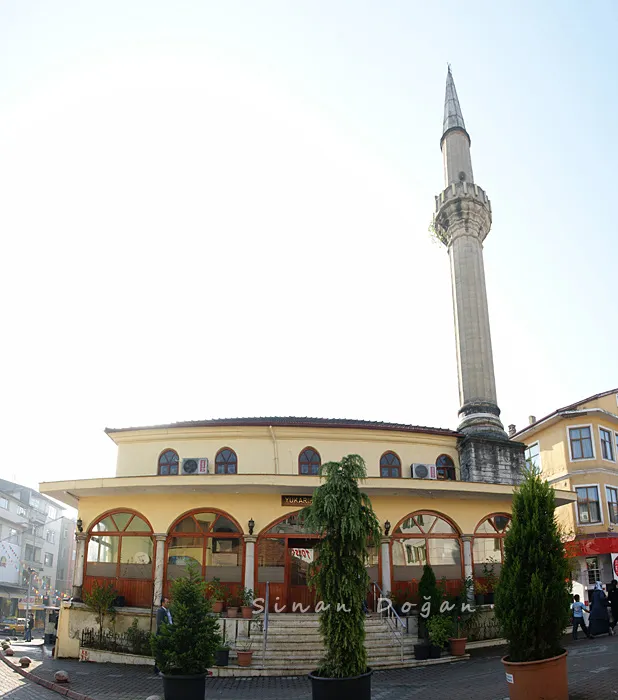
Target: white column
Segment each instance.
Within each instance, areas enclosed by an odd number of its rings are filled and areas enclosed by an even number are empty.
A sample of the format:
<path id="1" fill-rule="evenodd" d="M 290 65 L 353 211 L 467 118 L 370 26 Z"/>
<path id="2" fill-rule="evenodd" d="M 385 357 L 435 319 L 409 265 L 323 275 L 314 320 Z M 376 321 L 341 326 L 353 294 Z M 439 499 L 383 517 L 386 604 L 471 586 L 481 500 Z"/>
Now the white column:
<path id="1" fill-rule="evenodd" d="M 251 535 L 244 535 L 245 551 L 244 587 L 255 592 L 255 544 L 258 537 Z"/>
<path id="2" fill-rule="evenodd" d="M 381 586 L 384 597 L 391 592 L 392 582 L 390 548 L 390 537 L 382 537 L 381 542 L 381 555 L 382 573 Z"/>
<path id="3" fill-rule="evenodd" d="M 474 579 L 472 559 L 472 544 L 473 536 L 469 535 L 465 535 L 462 537 L 463 543 L 464 567 L 464 575 L 466 579 Z M 474 590 L 473 588 L 468 591 L 468 596 L 471 601 L 474 597 Z"/>
<path id="4" fill-rule="evenodd" d="M 153 594 L 153 603 L 156 609 L 160 606 L 163 593 L 164 558 L 166 536 L 165 534 L 155 534 L 154 536 L 156 541 L 155 564 L 154 589 Z"/>
<path id="5" fill-rule="evenodd" d="M 81 601 L 84 576 L 85 550 L 85 546 L 87 537 L 87 533 L 76 533 L 76 553 L 73 578 L 73 600 Z"/>

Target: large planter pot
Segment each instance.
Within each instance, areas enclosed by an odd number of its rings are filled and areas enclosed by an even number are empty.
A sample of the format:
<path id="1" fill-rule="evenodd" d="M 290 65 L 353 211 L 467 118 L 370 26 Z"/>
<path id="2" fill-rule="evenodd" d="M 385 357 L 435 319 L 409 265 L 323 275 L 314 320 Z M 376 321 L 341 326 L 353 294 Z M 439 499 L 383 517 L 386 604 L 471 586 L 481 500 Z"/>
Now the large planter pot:
<path id="1" fill-rule="evenodd" d="M 236 618 L 238 615 L 239 608 L 237 607 L 229 607 L 228 605 L 227 612 L 227 617 L 230 618 Z"/>
<path id="2" fill-rule="evenodd" d="M 243 606 L 241 607 L 242 617 L 244 619 L 252 619 L 253 617 L 253 607 L 251 606 Z"/>
<path id="3" fill-rule="evenodd" d="M 228 666 L 229 662 L 229 649 L 221 649 L 216 651 L 215 656 L 215 666 Z"/>
<path id="4" fill-rule="evenodd" d="M 462 638 L 449 638 L 450 650 L 451 655 L 456 656 L 461 656 L 465 655 L 465 651 L 466 647 L 467 639 L 466 637 Z"/>
<path id="5" fill-rule="evenodd" d="M 251 666 L 253 651 L 237 651 L 238 663 L 238 667 L 247 667 Z"/>
<path id="6" fill-rule="evenodd" d="M 212 609 L 213 613 L 221 613 L 223 610 L 223 605 L 224 605 L 223 601 L 213 601 L 212 604 Z"/>
<path id="7" fill-rule="evenodd" d="M 415 659 L 420 660 L 427 660 L 429 657 L 431 647 L 427 644 L 415 644 L 414 647 L 414 653 Z"/>
<path id="8" fill-rule="evenodd" d="M 485 594 L 480 593 L 476 593 L 475 596 L 475 604 L 478 605 L 484 605 L 485 603 Z"/>
<path id="9" fill-rule="evenodd" d="M 373 671 L 367 668 L 367 672 L 358 676 L 346 678 L 324 678 L 313 674 L 309 674 L 309 678 L 311 682 L 313 700 L 371 700 L 371 678 Z"/>
<path id="10" fill-rule="evenodd" d="M 204 700 L 205 692 L 205 674 L 193 675 L 168 675 L 162 674 L 163 682 L 164 696 L 165 700 Z"/>
<path id="11" fill-rule="evenodd" d="M 433 659 L 437 659 L 441 657 L 442 650 L 440 646 L 432 645 L 431 644 L 430 649 L 429 658 Z"/>
<path id="12" fill-rule="evenodd" d="M 489 592 L 484 595 L 484 600 L 485 604 L 494 604 L 494 592 Z"/>
<path id="13" fill-rule="evenodd" d="M 526 662 L 510 662 L 506 656 L 502 660 L 506 673 L 506 677 L 510 700 L 568 700 L 567 654 L 565 650 L 561 655 L 540 661 Z"/>

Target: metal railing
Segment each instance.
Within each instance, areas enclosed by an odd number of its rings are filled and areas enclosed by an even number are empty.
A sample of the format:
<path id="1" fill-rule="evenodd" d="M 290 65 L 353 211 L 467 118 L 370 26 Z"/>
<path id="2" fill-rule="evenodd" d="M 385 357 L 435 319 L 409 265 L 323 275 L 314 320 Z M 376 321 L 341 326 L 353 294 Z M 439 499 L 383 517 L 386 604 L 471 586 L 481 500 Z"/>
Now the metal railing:
<path id="1" fill-rule="evenodd" d="M 266 661 L 267 643 L 268 637 L 269 615 L 269 583 L 267 580 L 266 584 L 265 599 L 265 607 L 263 629 L 263 648 L 262 667 L 266 669 Z"/>
<path id="2" fill-rule="evenodd" d="M 372 582 L 374 608 L 382 618 L 386 620 L 388 627 L 395 642 L 399 644 L 400 648 L 401 661 L 404 662 L 404 629 L 406 635 L 408 631 L 407 623 L 404 622 L 391 604 L 388 605 L 386 611 L 383 610 L 378 611 L 376 603 L 376 592 L 379 593 L 378 599 L 387 599 L 377 582 Z M 384 614 L 386 612 L 386 617 Z"/>

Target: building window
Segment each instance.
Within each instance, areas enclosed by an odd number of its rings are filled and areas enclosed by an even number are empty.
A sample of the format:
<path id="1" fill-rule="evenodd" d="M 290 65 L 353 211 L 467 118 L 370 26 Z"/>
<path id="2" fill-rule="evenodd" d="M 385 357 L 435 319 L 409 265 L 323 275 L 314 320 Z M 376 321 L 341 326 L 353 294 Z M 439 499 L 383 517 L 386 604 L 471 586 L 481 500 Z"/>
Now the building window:
<path id="1" fill-rule="evenodd" d="M 168 449 L 161 454 L 158 461 L 158 475 L 177 475 L 179 470 L 179 458 L 177 453 L 173 450 Z"/>
<path id="2" fill-rule="evenodd" d="M 603 428 L 599 428 L 601 446 L 602 454 L 602 458 L 606 460 L 615 461 L 614 454 L 612 435 L 611 431 Z"/>
<path id="3" fill-rule="evenodd" d="M 237 474 L 237 465 L 238 461 L 236 453 L 231 448 L 222 448 L 217 454 L 215 460 L 215 474 Z"/>
<path id="4" fill-rule="evenodd" d="M 569 435 L 571 455 L 571 460 L 586 459 L 594 459 L 594 454 L 592 442 L 591 430 L 589 426 L 585 427 L 569 428 Z"/>
<path id="5" fill-rule="evenodd" d="M 30 500 L 30 506 L 38 510 L 40 507 L 40 502 L 37 498 L 31 497 Z"/>
<path id="6" fill-rule="evenodd" d="M 16 529 L 12 528 L 9 529 L 9 534 L 8 543 L 11 544 L 18 544 L 18 534 Z"/>
<path id="7" fill-rule="evenodd" d="M 398 456 L 393 452 L 389 451 L 384 453 L 380 459 L 380 476 L 386 478 L 401 478 L 401 462 Z"/>
<path id="8" fill-rule="evenodd" d="M 51 553 L 47 553 L 47 551 L 44 555 L 44 566 L 50 567 L 53 566 L 53 554 Z"/>
<path id="9" fill-rule="evenodd" d="M 576 487 L 577 499 L 578 519 L 580 524 L 589 524 L 601 522 L 598 490 L 597 486 Z"/>
<path id="10" fill-rule="evenodd" d="M 618 489 L 613 487 L 606 487 L 606 494 L 608 506 L 609 516 L 610 522 L 613 524 L 618 524 Z"/>
<path id="11" fill-rule="evenodd" d="M 474 578 L 482 578 L 487 576 L 490 569 L 498 577 L 504 558 L 504 539 L 511 523 L 511 516 L 505 513 L 489 515 L 481 521 L 475 529 L 473 549 L 474 573 Z"/>
<path id="12" fill-rule="evenodd" d="M 436 461 L 437 475 L 437 479 L 442 480 L 456 480 L 456 474 L 454 462 L 450 456 L 446 455 L 440 455 Z"/>
<path id="13" fill-rule="evenodd" d="M 17 512 L 18 516 L 26 516 L 26 509 L 21 505 L 19 505 L 17 509 Z"/>
<path id="14" fill-rule="evenodd" d="M 52 543 L 56 542 L 55 541 L 55 532 L 52 530 L 47 530 L 46 537 L 47 542 Z"/>
<path id="15" fill-rule="evenodd" d="M 299 454 L 299 474 L 304 475 L 318 475 L 321 464 L 321 459 L 319 453 L 311 447 L 307 447 Z"/>
<path id="16" fill-rule="evenodd" d="M 53 506 L 50 505 L 48 509 L 48 515 L 50 519 L 55 520 L 57 517 L 57 509 Z"/>
<path id="17" fill-rule="evenodd" d="M 541 466 L 540 447 L 539 442 L 535 442 L 525 448 L 525 457 L 526 463 L 529 467 L 533 467 L 541 471 Z"/>
<path id="18" fill-rule="evenodd" d="M 87 592 L 91 591 L 95 581 L 100 584 L 111 582 L 120 596 L 125 597 L 126 606 L 147 607 L 151 605 L 153 594 L 153 567 L 154 545 L 151 527 L 142 516 L 134 512 L 124 510 L 110 513 L 99 517 L 90 529 L 87 543 L 84 588 Z"/>
<path id="19" fill-rule="evenodd" d="M 597 581 L 601 581 L 600 569 L 597 557 L 589 557 L 585 559 L 586 563 L 586 568 L 587 572 L 588 584 L 591 585 L 595 584 Z"/>
<path id="20" fill-rule="evenodd" d="M 8 509 L 9 505 L 9 500 L 3 497 L 0 497 L 0 507 L 4 509 Z"/>

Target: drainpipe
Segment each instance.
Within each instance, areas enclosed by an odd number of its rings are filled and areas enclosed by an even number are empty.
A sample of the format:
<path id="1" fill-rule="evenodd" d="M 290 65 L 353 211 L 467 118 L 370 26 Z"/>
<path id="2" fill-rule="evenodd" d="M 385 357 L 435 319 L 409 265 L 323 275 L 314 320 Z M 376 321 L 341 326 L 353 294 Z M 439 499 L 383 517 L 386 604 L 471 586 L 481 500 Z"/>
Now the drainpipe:
<path id="1" fill-rule="evenodd" d="M 279 473 L 279 465 L 278 446 L 275 434 L 272 426 L 269 426 L 269 428 L 273 442 L 274 450 L 275 471 L 275 475 Z"/>

